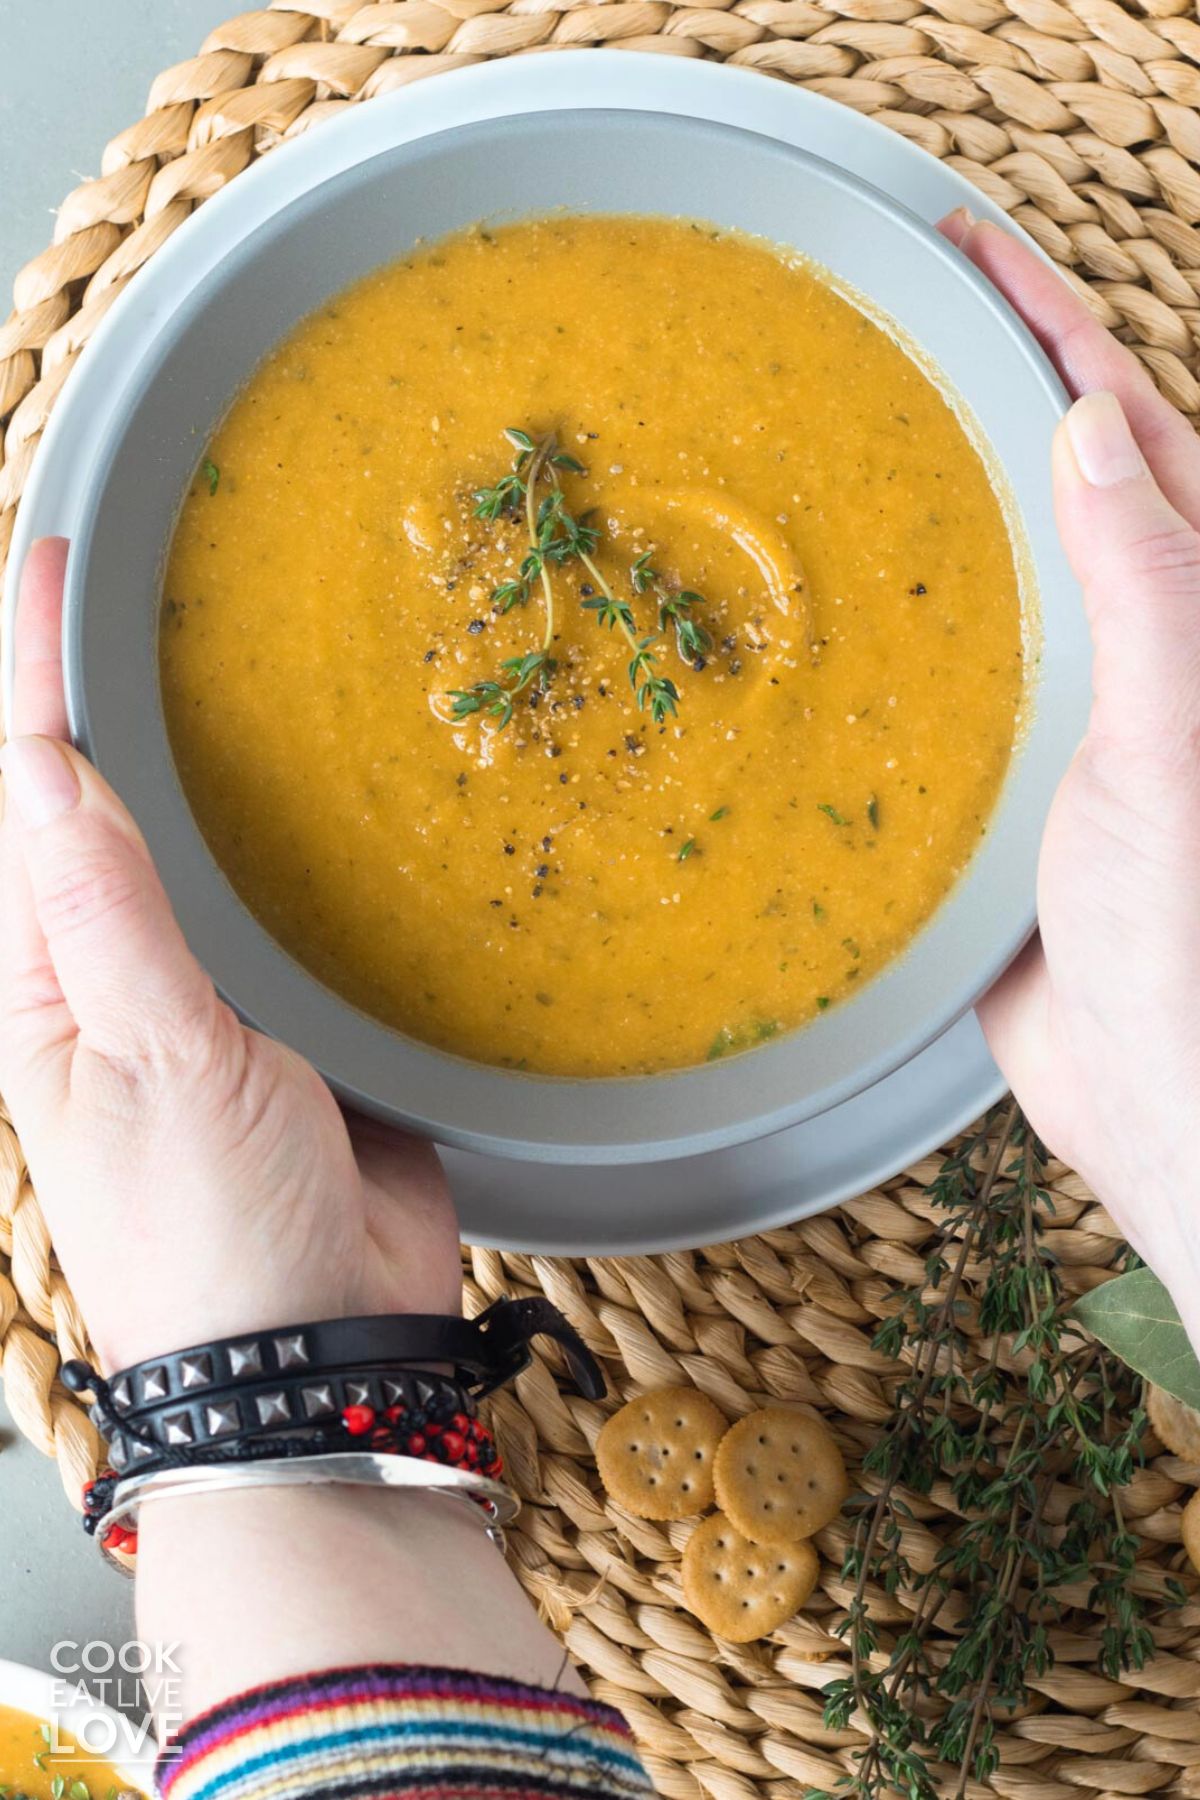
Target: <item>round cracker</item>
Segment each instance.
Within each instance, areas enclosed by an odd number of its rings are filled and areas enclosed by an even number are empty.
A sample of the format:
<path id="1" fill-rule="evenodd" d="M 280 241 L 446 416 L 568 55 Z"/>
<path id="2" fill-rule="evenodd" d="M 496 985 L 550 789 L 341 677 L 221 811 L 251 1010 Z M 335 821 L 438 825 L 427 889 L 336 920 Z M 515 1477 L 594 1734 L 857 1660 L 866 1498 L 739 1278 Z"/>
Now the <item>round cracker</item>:
<path id="1" fill-rule="evenodd" d="M 1158 1438 L 1169 1451 L 1188 1462 L 1200 1462 L 1200 1413 L 1163 1389 L 1146 1383 L 1145 1402 L 1149 1421 Z"/>
<path id="2" fill-rule="evenodd" d="M 721 1440 L 714 1467 L 716 1501 L 736 1529 L 756 1544 L 776 1544 L 810 1537 L 835 1517 L 847 1497 L 848 1484 L 842 1456 L 827 1427 L 818 1418 L 782 1408 L 765 1408 L 750 1414 L 733 1426 Z"/>
<path id="3" fill-rule="evenodd" d="M 809 1541 L 766 1545 L 753 1544 L 720 1512 L 702 1521 L 691 1535 L 682 1557 L 682 1583 L 686 1606 L 710 1631 L 732 1643 L 744 1643 L 768 1634 L 791 1617 L 810 1596 L 820 1571 L 818 1555 Z"/>
<path id="4" fill-rule="evenodd" d="M 1181 1525 L 1182 1540 L 1189 1559 L 1195 1572 L 1200 1573 L 1200 1492 L 1195 1492 L 1183 1510 Z"/>
<path id="5" fill-rule="evenodd" d="M 711 1400 L 695 1389 L 675 1386 L 632 1399 L 607 1420 L 596 1441 L 596 1459 L 602 1481 L 611 1497 L 629 1512 L 646 1519 L 663 1520 L 683 1518 L 705 1510 L 713 1501 L 713 1465 L 717 1447 L 728 1426 L 726 1418 Z"/>

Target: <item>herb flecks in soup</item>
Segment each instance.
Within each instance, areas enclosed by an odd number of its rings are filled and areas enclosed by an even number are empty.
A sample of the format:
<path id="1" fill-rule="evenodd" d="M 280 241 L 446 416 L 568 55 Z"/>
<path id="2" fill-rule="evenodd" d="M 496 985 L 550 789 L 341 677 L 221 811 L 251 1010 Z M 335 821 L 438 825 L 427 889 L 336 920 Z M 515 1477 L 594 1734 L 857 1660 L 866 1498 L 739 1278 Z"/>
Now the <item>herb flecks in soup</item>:
<path id="1" fill-rule="evenodd" d="M 564 218 L 471 232 L 428 248 L 362 283 L 302 325 L 258 371 L 229 412 L 185 501 L 166 575 L 160 666 L 168 727 L 185 791 L 216 858 L 254 915 L 312 972 L 361 1007 L 419 1038 L 476 1059 L 544 1072 L 594 1076 L 670 1069 L 742 1049 L 817 1017 L 898 954 L 941 901 L 978 844 L 1007 768 L 1023 691 L 1021 598 L 1001 505 L 957 415 L 916 361 L 813 271 L 743 237 L 656 219 Z"/>
<path id="2" fill-rule="evenodd" d="M 6 1800 L 144 1800 L 137 1790 L 130 1789 L 112 1765 L 81 1748 L 66 1733 L 23 1711 L 0 1706 L 0 1795 Z"/>

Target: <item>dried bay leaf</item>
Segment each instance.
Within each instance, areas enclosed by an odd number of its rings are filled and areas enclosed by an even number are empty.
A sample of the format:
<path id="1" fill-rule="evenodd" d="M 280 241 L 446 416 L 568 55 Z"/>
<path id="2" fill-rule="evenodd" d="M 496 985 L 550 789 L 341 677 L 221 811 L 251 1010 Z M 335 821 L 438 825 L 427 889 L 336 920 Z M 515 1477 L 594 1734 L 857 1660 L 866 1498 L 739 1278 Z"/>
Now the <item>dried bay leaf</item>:
<path id="1" fill-rule="evenodd" d="M 1085 1328 L 1134 1370 L 1191 1407 L 1200 1409 L 1200 1364 L 1174 1304 L 1159 1278 L 1145 1267 L 1113 1279 L 1081 1297 L 1074 1306 L 1074 1315 Z"/>

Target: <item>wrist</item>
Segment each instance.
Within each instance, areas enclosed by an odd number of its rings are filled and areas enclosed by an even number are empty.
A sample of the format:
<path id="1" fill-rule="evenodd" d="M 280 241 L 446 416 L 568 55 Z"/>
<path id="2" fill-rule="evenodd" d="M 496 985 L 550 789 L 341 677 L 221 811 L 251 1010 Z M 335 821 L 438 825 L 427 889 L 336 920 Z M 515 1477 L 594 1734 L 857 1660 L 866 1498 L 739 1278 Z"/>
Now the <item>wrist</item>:
<path id="1" fill-rule="evenodd" d="M 369 1663 L 409 1663 L 476 1669 L 506 1678 L 583 1693 L 576 1676 L 561 1678 L 565 1653 L 535 1617 L 497 1549 L 465 1506 L 437 1496 L 333 1485 L 298 1489 L 257 1489 L 153 1503 L 145 1508 L 139 1530 L 137 1588 L 139 1633 L 148 1643 L 177 1642 L 182 1708 L 185 1719 L 245 1689 L 329 1667 Z"/>

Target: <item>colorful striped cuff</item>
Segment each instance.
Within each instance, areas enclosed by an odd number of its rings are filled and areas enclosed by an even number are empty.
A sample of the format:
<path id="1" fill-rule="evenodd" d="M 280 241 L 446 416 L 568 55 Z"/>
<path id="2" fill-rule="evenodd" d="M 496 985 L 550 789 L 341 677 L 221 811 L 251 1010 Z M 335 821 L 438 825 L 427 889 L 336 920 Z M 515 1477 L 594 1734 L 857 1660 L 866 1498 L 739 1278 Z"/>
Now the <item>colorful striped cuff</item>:
<path id="1" fill-rule="evenodd" d="M 333 1670 L 263 1687 L 238 1696 L 190 1722 L 159 1760 L 158 1785 L 164 1800 L 298 1800 L 318 1793 L 329 1800 L 396 1795 L 438 1797 L 495 1795 L 500 1800 L 550 1800 L 559 1795 L 578 1800 L 643 1800 L 653 1792 L 624 1720 L 611 1708 L 549 1690 L 458 1670 L 386 1665 Z"/>

